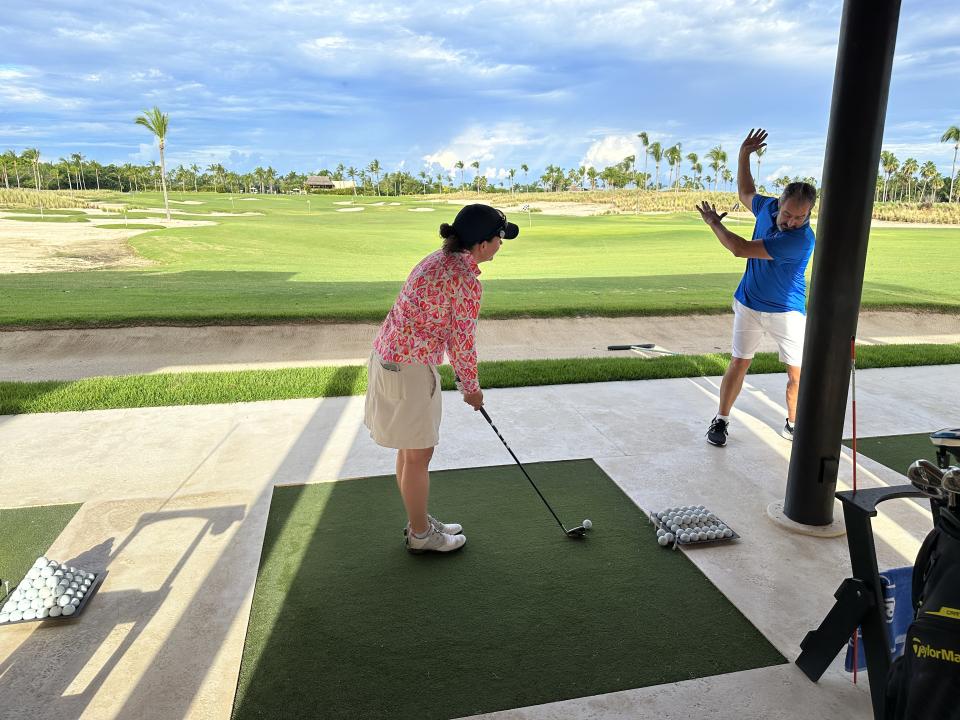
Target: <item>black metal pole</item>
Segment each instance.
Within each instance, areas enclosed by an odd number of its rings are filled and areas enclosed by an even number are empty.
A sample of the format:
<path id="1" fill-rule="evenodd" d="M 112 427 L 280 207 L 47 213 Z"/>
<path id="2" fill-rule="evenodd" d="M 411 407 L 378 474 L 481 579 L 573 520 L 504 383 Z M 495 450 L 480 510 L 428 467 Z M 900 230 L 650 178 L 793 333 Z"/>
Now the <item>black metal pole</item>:
<path id="1" fill-rule="evenodd" d="M 844 0 L 824 167 L 820 208 L 795 433 L 783 512 L 790 520 L 809 525 L 831 524 L 850 369 L 850 339 L 856 332 L 870 224 L 900 9 L 900 0 Z"/>

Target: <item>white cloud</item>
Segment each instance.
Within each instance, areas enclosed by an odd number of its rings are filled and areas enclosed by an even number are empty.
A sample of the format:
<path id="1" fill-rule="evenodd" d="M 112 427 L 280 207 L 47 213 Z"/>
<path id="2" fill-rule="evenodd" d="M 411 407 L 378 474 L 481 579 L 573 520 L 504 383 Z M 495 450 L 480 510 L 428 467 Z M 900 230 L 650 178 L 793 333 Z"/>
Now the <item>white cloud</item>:
<path id="1" fill-rule="evenodd" d="M 593 167 L 599 170 L 618 163 L 628 156 L 633 155 L 641 158 L 643 149 L 638 138 L 634 135 L 616 134 L 618 135 L 608 135 L 596 141 L 589 147 L 580 163 L 583 167 Z"/>
<path id="2" fill-rule="evenodd" d="M 529 146 L 543 141 L 535 141 L 530 138 L 530 129 L 519 123 L 499 123 L 493 126 L 471 126 L 454 138 L 449 145 L 423 157 L 423 160 L 429 164 L 435 164 L 447 170 L 453 170 L 457 161 L 462 160 L 467 166 L 474 161 L 485 163 L 490 161 L 513 148 Z"/>

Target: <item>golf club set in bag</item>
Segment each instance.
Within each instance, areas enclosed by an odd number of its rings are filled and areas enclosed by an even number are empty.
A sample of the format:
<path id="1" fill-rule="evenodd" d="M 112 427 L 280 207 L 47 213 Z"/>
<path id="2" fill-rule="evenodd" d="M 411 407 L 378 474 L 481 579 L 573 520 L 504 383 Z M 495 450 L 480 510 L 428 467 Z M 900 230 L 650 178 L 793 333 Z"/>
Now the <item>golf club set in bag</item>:
<path id="1" fill-rule="evenodd" d="M 913 486 L 930 499 L 934 514 L 934 527 L 923 542 L 914 566 L 912 581 L 912 603 L 914 619 L 908 630 L 904 652 L 891 666 L 887 679 L 884 717 L 889 720 L 936 718 L 940 720 L 960 720 L 960 581 L 960 467 L 949 464 L 950 454 L 960 465 L 960 428 L 941 430 L 931 435 L 931 440 L 938 448 L 937 456 L 940 467 L 926 460 L 917 460 L 910 465 L 907 475 Z"/>
<path id="2" fill-rule="evenodd" d="M 509 446 L 487 412 L 485 408 L 481 407 L 479 411 L 490 426 L 521 470 L 524 475 L 536 492 L 560 527 L 567 536 L 573 538 L 583 538 L 587 530 L 592 529 L 592 523 L 589 519 L 585 519 L 580 525 L 567 529 L 537 486 L 515 454 Z M 459 388 L 460 384 L 459 377 L 455 377 L 456 384 Z"/>

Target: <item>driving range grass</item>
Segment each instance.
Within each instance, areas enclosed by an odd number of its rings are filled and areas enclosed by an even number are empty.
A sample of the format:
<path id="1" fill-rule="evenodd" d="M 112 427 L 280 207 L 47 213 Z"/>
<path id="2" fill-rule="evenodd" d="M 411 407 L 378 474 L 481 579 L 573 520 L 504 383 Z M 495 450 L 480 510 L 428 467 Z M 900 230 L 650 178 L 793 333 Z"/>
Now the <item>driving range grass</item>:
<path id="1" fill-rule="evenodd" d="M 261 196 L 237 198 L 213 193 L 184 194 L 204 204 L 171 206 L 189 213 L 175 218 L 213 220 L 216 226 L 178 227 L 140 234 L 128 241 L 137 253 L 155 263 L 149 268 L 0 275 L 0 327 L 78 327 L 147 324 L 223 324 L 313 321 L 380 321 L 385 316 L 413 265 L 439 246 L 438 225 L 453 219 L 458 206 L 419 199 L 334 196 Z M 483 264 L 483 317 L 630 316 L 729 312 L 732 294 L 743 272 L 744 262 L 727 253 L 695 214 L 572 217 L 517 213 L 510 217 L 522 227 L 519 239 L 507 242 L 493 262 Z M 960 228 L 879 228 L 872 232 L 861 306 L 872 309 L 917 309 L 960 312 L 960 292 L 955 283 L 930 281 L 943 276 L 945 258 L 960 253 Z M 736 218 L 727 220 L 732 230 L 749 236 L 753 224 Z M 145 208 L 161 206 L 159 198 L 140 192 L 135 201 Z M 264 214 L 239 217 L 210 216 L 210 212 L 256 212 Z M 336 202 L 352 202 L 363 211 L 342 213 Z M 127 218 L 158 218 L 159 212 L 139 210 Z M 432 208 L 435 212 L 409 212 L 417 208 Z"/>
<path id="2" fill-rule="evenodd" d="M 660 547 L 645 514 L 591 459 L 528 464 L 528 471 L 568 526 L 589 517 L 595 525 L 583 540 L 572 540 L 563 534 L 514 465 L 431 472 L 431 506 L 464 525 L 467 545 L 457 553 L 411 556 L 403 550 L 401 531 L 405 519 L 393 475 L 274 488 L 244 645 L 232 720 L 259 718 L 390 719 L 453 718 L 781 664 L 786 659 L 682 552 Z"/>
<path id="3" fill-rule="evenodd" d="M 319 367 L 245 371 L 170 373 L 92 378 L 73 381 L 19 382 L 0 382 L 0 415 L 183 405 L 192 405 L 357 395 L 366 391 L 366 368 L 362 366 L 325 366 Z M 479 369 L 481 384 L 486 389 L 497 388 L 711 376 L 723 375 L 729 361 L 729 354 L 667 356 L 655 358 L 625 357 L 480 362 Z M 927 365 L 960 364 L 960 344 L 862 346 L 857 349 L 857 369 Z M 758 353 L 749 370 L 750 374 L 785 372 L 775 353 Z M 444 391 L 454 389 L 452 369 L 446 365 L 439 368 Z"/>

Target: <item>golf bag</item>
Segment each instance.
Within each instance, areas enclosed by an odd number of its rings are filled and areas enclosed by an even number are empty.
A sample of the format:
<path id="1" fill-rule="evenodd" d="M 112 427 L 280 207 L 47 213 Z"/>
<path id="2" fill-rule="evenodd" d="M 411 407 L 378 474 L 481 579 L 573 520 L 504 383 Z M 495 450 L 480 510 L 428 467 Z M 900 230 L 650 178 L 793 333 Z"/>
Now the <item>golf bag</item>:
<path id="1" fill-rule="evenodd" d="M 960 602 L 960 517 L 949 509 L 941 508 L 939 522 L 927 536 L 918 554 L 913 573 L 912 600 L 916 615 L 908 631 L 903 655 L 892 664 L 888 678 L 884 716 L 886 720 L 960 720 Z"/>

